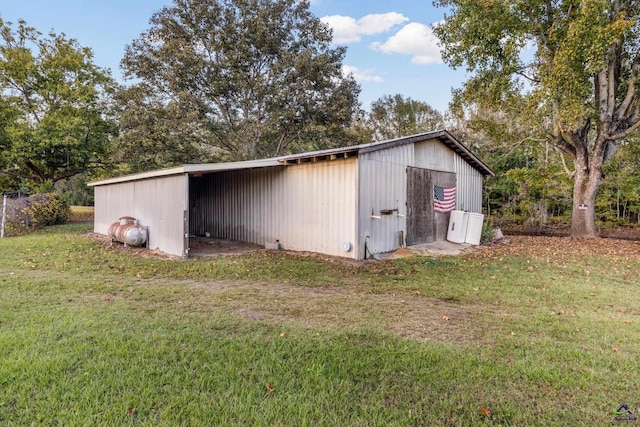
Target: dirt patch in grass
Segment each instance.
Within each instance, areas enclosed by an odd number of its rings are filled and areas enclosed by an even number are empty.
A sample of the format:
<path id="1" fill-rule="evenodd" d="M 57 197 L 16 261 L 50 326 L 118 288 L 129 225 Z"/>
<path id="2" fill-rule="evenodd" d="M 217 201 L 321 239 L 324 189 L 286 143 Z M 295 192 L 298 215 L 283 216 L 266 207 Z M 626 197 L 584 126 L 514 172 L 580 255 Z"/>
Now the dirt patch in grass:
<path id="1" fill-rule="evenodd" d="M 310 287 L 278 282 L 254 283 L 242 281 L 191 282 L 191 286 L 206 290 L 214 305 L 222 305 L 226 310 L 253 321 L 271 321 L 292 322 L 304 326 L 326 328 L 342 328 L 375 327 L 408 338 L 460 344 L 481 341 L 485 333 L 475 326 L 486 313 L 480 306 L 450 302 L 424 296 L 419 294 L 374 294 L 361 291 L 356 285 L 317 287 Z M 199 300 L 201 308 L 204 301 Z"/>
<path id="2" fill-rule="evenodd" d="M 317 327 L 342 328 L 375 326 L 398 335 L 414 339 L 461 344 L 483 341 L 494 332 L 487 329 L 487 318 L 501 319 L 500 307 L 486 303 L 465 303 L 440 299 L 422 295 L 418 292 L 392 293 L 372 293 L 355 280 L 345 280 L 337 286 L 304 286 L 297 283 L 285 283 L 280 281 L 253 283 L 245 281 L 221 284 L 217 282 L 199 283 L 194 285 L 219 293 L 219 297 L 231 312 L 255 321 L 282 321 Z M 512 256 L 550 259 L 560 264 L 569 257 L 597 256 L 614 257 L 618 259 L 640 259 L 640 242 L 609 239 L 581 239 L 529 236 L 509 236 L 502 243 L 482 247 L 461 256 L 472 259 L 484 258 L 491 260 Z M 352 263 L 347 263 L 354 268 L 354 278 L 359 271 L 369 270 L 376 261 Z M 306 255 L 340 264 L 342 260 L 315 254 Z M 374 266 L 393 270 L 393 264 L 385 262 Z M 298 252 L 281 256 L 301 256 Z"/>
<path id="3" fill-rule="evenodd" d="M 317 254 L 285 251 L 269 252 L 260 251 L 248 255 L 237 279 L 208 278 L 201 276 L 192 276 L 194 280 L 170 280 L 173 285 L 188 286 L 194 290 L 188 310 L 208 315 L 219 310 L 232 313 L 255 322 L 281 322 L 320 328 L 377 328 L 408 338 L 458 344 L 488 342 L 498 326 L 495 321 L 504 319 L 501 307 L 492 301 L 466 298 L 460 300 L 428 295 L 429 287 L 393 287 L 393 281 L 415 280 L 415 275 L 424 273 L 412 271 L 412 265 L 393 261 L 357 261 Z M 454 260 L 480 260 L 482 265 L 502 265 L 501 258 L 522 257 L 528 260 L 546 260 L 551 268 L 562 267 L 571 261 L 571 266 L 583 259 L 601 258 L 613 262 L 640 259 L 640 242 L 610 239 L 574 239 L 566 237 L 526 236 L 507 236 L 504 242 L 480 247 L 440 264 L 438 271 L 450 274 L 449 270 L 459 269 L 459 275 L 468 274 L 463 269 L 472 267 L 457 264 Z M 106 237 L 89 233 L 90 237 L 115 250 L 142 257 L 168 259 L 166 255 L 145 249 L 125 248 L 119 244 L 114 244 Z M 309 268 L 309 258 L 320 262 L 311 266 L 326 272 L 326 276 L 310 278 L 304 275 L 305 268 Z M 254 265 L 264 266 L 269 264 L 280 266 L 267 275 L 250 276 Z M 301 272 L 299 276 L 285 275 L 289 269 Z M 208 260 L 199 260 L 197 265 L 207 265 Z M 235 268 L 233 263 L 223 268 Z M 430 257 L 425 255 L 424 260 L 431 261 Z M 319 280 L 319 286 L 310 286 Z"/>

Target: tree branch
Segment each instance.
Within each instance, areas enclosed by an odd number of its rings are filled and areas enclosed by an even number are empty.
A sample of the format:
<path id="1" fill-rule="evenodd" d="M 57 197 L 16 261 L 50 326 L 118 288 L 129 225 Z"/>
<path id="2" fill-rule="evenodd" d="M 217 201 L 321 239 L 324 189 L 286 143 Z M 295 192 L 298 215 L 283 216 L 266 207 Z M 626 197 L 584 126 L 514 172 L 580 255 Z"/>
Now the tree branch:
<path id="1" fill-rule="evenodd" d="M 640 120 L 636 120 L 632 125 L 623 131 L 613 134 L 605 134 L 606 139 L 611 140 L 618 140 L 623 139 L 628 137 L 640 128 Z"/>
<path id="2" fill-rule="evenodd" d="M 610 120 L 614 117 L 615 105 L 616 88 L 618 87 L 618 83 L 616 80 L 616 64 L 618 56 L 619 47 L 619 43 L 614 43 L 609 49 L 609 60 L 607 82 L 607 108 L 606 112 L 608 120 Z"/>
<path id="3" fill-rule="evenodd" d="M 30 160 L 25 160 L 25 165 L 35 173 L 42 181 L 46 181 L 47 177 L 45 173 L 42 169 L 38 167 Z"/>
<path id="4" fill-rule="evenodd" d="M 20 85 L 12 79 L 8 77 L 3 74 L 0 74 L 4 81 L 14 88 L 18 92 L 19 92 L 21 96 L 25 102 L 27 106 L 29 111 L 33 117 L 35 121 L 39 124 L 41 120 L 37 113 L 37 112 L 30 97 L 30 90 L 27 88 Z"/>
<path id="5" fill-rule="evenodd" d="M 86 172 L 86 169 L 82 169 L 78 168 L 79 169 L 75 169 L 67 171 L 62 175 L 57 177 L 54 177 L 52 180 L 54 183 L 67 178 L 70 178 L 76 175 Z"/>
<path id="6" fill-rule="evenodd" d="M 636 83 L 638 76 L 638 68 L 640 61 L 640 54 L 636 54 L 636 56 L 633 61 L 631 69 L 631 74 L 628 80 L 628 86 L 626 94 L 624 99 L 616 113 L 616 119 L 619 121 L 623 120 L 624 117 L 627 116 L 628 110 L 634 99 L 635 95 L 635 89 Z"/>
<path id="7" fill-rule="evenodd" d="M 560 155 L 562 165 L 565 172 L 571 179 L 573 179 L 575 175 L 575 170 L 571 171 L 568 167 L 565 160 L 564 153 L 562 150 L 558 150 Z"/>

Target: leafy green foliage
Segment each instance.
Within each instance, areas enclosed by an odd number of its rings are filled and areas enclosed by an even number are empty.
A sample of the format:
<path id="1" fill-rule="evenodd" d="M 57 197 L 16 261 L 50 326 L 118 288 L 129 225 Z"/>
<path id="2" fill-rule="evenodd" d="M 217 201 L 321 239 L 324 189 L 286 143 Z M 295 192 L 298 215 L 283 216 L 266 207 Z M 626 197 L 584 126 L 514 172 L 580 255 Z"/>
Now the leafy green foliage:
<path id="1" fill-rule="evenodd" d="M 573 162 L 573 179 L 572 234 L 577 237 L 594 237 L 596 195 L 601 182 L 602 167 L 620 143 L 627 143 L 640 126 L 640 93 L 638 86 L 640 55 L 638 48 L 640 44 L 640 4 L 630 0 L 548 1 L 540 0 L 511 1 L 440 0 L 433 3 L 450 9 L 445 19 L 435 30 L 443 45 L 445 61 L 455 67 L 466 65 L 467 70 L 474 73 L 461 89 L 455 92 L 454 110 L 461 116 L 481 111 L 492 111 L 497 114 L 491 118 L 519 121 L 521 129 L 527 129 L 527 137 L 553 144 Z"/>
<path id="2" fill-rule="evenodd" d="M 66 223 L 71 214 L 70 208 L 63 196 L 57 193 L 40 193 L 27 198 L 11 199 L 8 200 L 7 216 L 7 221 L 6 225 L 8 234 L 21 234 L 52 225 L 62 224 Z"/>
<path id="3" fill-rule="evenodd" d="M 93 206 L 94 202 L 94 192 L 93 187 L 88 187 L 86 177 L 84 174 L 80 174 L 65 180 L 58 181 L 55 186 L 56 192 L 62 194 L 67 204 L 71 206 Z"/>
<path id="4" fill-rule="evenodd" d="M 398 94 L 393 96 L 387 95 L 377 100 L 372 103 L 369 122 L 374 131 L 375 139 L 382 140 L 397 138 L 440 129 L 444 127 L 444 120 L 442 115 L 432 107 L 426 103 L 408 98 L 405 99 L 402 95 Z"/>
<path id="5" fill-rule="evenodd" d="M 612 225 L 616 226 L 634 224 L 640 224 L 640 144 L 636 142 L 620 146 L 612 158 L 603 169 L 604 176 L 596 207 L 599 221 L 607 225 Z"/>
<path id="6" fill-rule="evenodd" d="M 115 132 L 113 122 L 109 120 L 106 100 L 113 83 L 108 73 L 93 64 L 91 50 L 81 46 L 74 40 L 52 32 L 46 37 L 20 20 L 15 31 L 10 23 L 0 20 L 0 173 L 14 177 L 13 186 L 25 181 L 34 188 L 47 181 L 55 182 L 85 172 L 101 165 L 108 138 Z"/>
<path id="7" fill-rule="evenodd" d="M 495 239 L 497 232 L 493 225 L 493 222 L 491 218 L 487 218 L 483 223 L 481 232 L 480 241 L 481 244 L 487 244 L 491 243 Z"/>
<path id="8" fill-rule="evenodd" d="M 359 87 L 351 76 L 344 77 L 340 66 L 346 50 L 331 47 L 331 32 L 319 19 L 310 13 L 308 0 L 175 0 L 173 5 L 163 8 L 151 17 L 151 28 L 128 46 L 122 64 L 126 75 L 141 82 L 120 92 L 120 121 L 124 124 L 122 136 L 116 142 L 114 152 L 119 159 L 128 159 L 136 170 L 154 165 L 165 166 L 192 160 L 199 161 L 204 159 L 233 160 L 261 158 L 345 143 L 351 122 L 357 113 Z"/>

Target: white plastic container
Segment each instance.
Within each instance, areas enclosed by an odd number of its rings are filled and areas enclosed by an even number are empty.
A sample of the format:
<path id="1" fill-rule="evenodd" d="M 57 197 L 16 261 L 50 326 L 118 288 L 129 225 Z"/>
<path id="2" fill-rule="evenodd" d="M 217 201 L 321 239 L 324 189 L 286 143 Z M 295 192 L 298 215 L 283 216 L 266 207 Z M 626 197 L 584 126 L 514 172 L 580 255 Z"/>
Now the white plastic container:
<path id="1" fill-rule="evenodd" d="M 449 225 L 447 233 L 447 240 L 454 243 L 464 243 L 467 231 L 469 218 L 469 214 L 470 213 L 458 210 L 451 211 Z"/>
<path id="2" fill-rule="evenodd" d="M 477 213 L 470 213 L 468 223 L 466 234 L 464 241 L 465 243 L 469 243 L 473 245 L 478 245 L 480 244 L 484 215 Z"/>

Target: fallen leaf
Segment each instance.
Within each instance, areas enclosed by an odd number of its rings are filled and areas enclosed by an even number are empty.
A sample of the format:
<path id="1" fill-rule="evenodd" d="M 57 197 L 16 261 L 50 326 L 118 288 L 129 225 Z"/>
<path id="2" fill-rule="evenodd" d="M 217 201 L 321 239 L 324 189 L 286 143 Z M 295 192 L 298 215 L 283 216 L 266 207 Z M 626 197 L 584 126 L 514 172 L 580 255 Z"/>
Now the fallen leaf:
<path id="1" fill-rule="evenodd" d="M 279 337 L 284 337 L 286 334 L 283 330 L 279 335 Z"/>
<path id="2" fill-rule="evenodd" d="M 480 412 L 482 412 L 486 417 L 491 418 L 491 411 L 488 409 L 484 407 L 480 406 L 479 408 Z"/>
<path id="3" fill-rule="evenodd" d="M 269 383 L 266 383 L 265 386 L 269 393 L 273 393 L 275 390 L 274 386 L 273 388 Z"/>

